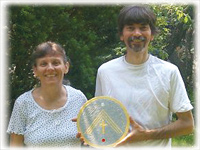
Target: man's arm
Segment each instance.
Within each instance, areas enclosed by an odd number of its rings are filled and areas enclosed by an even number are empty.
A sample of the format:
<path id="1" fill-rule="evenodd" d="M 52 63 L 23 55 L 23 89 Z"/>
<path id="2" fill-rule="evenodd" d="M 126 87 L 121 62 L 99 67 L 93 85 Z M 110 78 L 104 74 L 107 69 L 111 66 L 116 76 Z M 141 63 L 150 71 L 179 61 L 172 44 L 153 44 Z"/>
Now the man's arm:
<path id="1" fill-rule="evenodd" d="M 153 139 L 157 139 L 170 138 L 183 135 L 190 134 L 193 130 L 194 126 L 194 122 L 193 117 L 191 111 L 187 111 L 189 112 L 176 113 L 178 120 L 168 125 L 161 128 L 160 128 L 150 131 L 150 137 Z"/>
<path id="2" fill-rule="evenodd" d="M 176 114 L 178 118 L 179 119 L 174 122 L 170 123 L 170 124 L 160 128 L 148 130 L 146 130 L 133 120 L 130 117 L 130 122 L 133 129 L 122 141 L 117 144 L 117 146 L 121 146 L 127 143 L 132 143 L 140 141 L 150 140 L 157 139 L 161 139 L 170 138 L 183 135 L 190 134 L 193 130 L 194 126 L 194 122 L 193 117 L 191 111 L 187 111 L 187 112 L 176 113 Z"/>

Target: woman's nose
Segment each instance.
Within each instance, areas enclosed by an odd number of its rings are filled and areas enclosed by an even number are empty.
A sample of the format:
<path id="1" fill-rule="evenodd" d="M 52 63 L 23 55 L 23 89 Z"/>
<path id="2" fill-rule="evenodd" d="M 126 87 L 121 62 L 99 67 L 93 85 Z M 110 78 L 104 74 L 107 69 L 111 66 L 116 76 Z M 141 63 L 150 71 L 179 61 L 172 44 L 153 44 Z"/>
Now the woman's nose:
<path id="1" fill-rule="evenodd" d="M 47 67 L 47 69 L 54 69 L 54 67 L 50 62 Z"/>

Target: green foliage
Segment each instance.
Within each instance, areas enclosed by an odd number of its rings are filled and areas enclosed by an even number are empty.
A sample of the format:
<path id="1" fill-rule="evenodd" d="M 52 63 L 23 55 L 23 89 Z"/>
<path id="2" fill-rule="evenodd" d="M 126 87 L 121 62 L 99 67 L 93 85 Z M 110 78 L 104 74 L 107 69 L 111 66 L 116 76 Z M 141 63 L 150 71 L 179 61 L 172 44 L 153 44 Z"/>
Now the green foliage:
<path id="1" fill-rule="evenodd" d="M 194 146 L 195 142 L 195 138 L 194 140 L 195 136 L 193 132 L 192 134 L 187 135 L 178 137 L 172 139 L 172 146 L 175 147 L 190 147 Z"/>
<path id="2" fill-rule="evenodd" d="M 100 56 L 108 55 L 113 45 L 117 40 L 116 31 L 117 33 L 116 18 L 120 7 L 108 6 L 50 6 L 24 5 L 20 6 L 10 5 L 9 10 L 9 52 L 8 54 L 10 59 L 9 72 L 10 80 L 9 84 L 10 90 L 11 107 L 16 98 L 22 93 L 32 88 L 37 83 L 33 77 L 30 59 L 32 52 L 37 45 L 48 40 L 60 43 L 65 49 L 71 61 L 70 71 L 66 78 L 70 80 L 72 86 L 82 90 L 88 98 L 93 98 L 95 79 L 97 67 L 101 64 L 102 60 Z"/>

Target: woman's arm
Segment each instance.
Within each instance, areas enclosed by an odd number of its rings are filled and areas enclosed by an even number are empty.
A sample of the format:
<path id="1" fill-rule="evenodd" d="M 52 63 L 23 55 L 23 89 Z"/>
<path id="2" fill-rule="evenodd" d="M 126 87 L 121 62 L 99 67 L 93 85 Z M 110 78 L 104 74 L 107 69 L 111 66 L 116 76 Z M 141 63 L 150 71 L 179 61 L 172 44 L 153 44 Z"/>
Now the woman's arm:
<path id="1" fill-rule="evenodd" d="M 10 146 L 13 147 L 23 147 L 24 145 L 24 136 L 22 135 L 20 135 L 12 133 L 11 135 L 10 133 Z"/>

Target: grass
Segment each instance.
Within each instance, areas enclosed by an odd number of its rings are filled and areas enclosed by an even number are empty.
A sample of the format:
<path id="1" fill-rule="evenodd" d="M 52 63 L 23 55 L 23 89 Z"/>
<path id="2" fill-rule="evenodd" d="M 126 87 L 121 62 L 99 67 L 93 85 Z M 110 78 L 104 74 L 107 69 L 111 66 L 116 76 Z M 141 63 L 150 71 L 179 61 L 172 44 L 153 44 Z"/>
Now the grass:
<path id="1" fill-rule="evenodd" d="M 188 135 L 187 135 L 174 138 L 172 138 L 172 147 L 191 147 L 195 145 L 195 134 L 193 133 Z"/>

